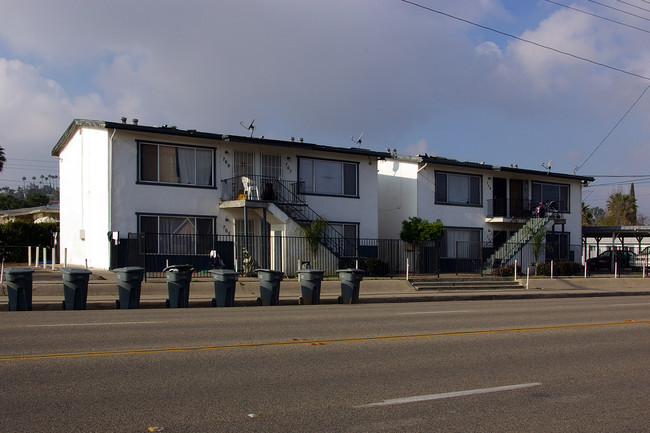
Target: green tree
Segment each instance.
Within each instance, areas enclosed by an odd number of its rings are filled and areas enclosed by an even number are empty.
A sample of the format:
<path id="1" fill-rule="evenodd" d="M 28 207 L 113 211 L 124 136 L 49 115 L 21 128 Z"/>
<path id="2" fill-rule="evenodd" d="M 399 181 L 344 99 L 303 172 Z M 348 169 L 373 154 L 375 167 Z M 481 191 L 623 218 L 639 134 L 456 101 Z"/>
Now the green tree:
<path id="1" fill-rule="evenodd" d="M 28 194 L 24 201 L 25 203 L 25 207 L 34 207 L 45 206 L 49 204 L 49 199 L 46 194 L 36 193 L 32 194 Z"/>
<path id="2" fill-rule="evenodd" d="M 586 204 L 583 201 L 582 206 L 582 225 L 584 226 L 588 226 L 593 224 L 594 222 L 594 213 L 590 206 Z"/>
<path id="3" fill-rule="evenodd" d="M 309 224 L 302 225 L 303 234 L 307 241 L 309 249 L 312 255 L 312 265 L 315 265 L 316 258 L 320 244 L 322 240 L 326 230 L 329 224 L 326 219 L 318 217 Z"/>
<path id="4" fill-rule="evenodd" d="M 417 241 L 436 241 L 441 239 L 444 233 L 444 224 L 438 219 L 434 222 L 430 222 L 425 219 L 417 217 L 411 217 L 407 220 L 402 220 L 402 229 L 400 233 L 400 240 L 411 243 Z"/>
<path id="5" fill-rule="evenodd" d="M 620 192 L 617 192 L 610 195 L 607 204 L 607 213 L 604 219 L 605 225 L 613 225 L 617 226 L 622 225 L 636 225 L 637 205 L 635 197 L 629 194 L 624 194 Z"/>

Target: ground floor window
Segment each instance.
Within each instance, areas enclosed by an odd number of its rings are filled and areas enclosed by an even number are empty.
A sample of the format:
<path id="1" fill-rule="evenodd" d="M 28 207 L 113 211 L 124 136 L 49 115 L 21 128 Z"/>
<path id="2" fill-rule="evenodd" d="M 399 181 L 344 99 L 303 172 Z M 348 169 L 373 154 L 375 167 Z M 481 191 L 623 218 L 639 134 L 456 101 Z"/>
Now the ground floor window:
<path id="1" fill-rule="evenodd" d="M 215 218 L 209 217 L 154 215 L 148 215 L 140 214 L 139 219 L 140 233 L 144 233 L 144 248 L 147 254 L 164 254 L 185 255 L 208 254 L 212 246 L 214 232 Z"/>
<path id="2" fill-rule="evenodd" d="M 475 259 L 481 257 L 481 229 L 469 228 L 447 228 L 443 236 L 442 243 L 441 258 L 470 258 Z"/>
<path id="3" fill-rule="evenodd" d="M 333 235 L 331 235 L 335 240 L 336 247 L 340 255 L 344 257 L 357 257 L 358 241 L 358 223 L 329 223 L 332 229 Z"/>
<path id="4" fill-rule="evenodd" d="M 570 233 L 555 233 L 547 232 L 546 237 L 546 260 L 572 260 L 570 249 Z"/>

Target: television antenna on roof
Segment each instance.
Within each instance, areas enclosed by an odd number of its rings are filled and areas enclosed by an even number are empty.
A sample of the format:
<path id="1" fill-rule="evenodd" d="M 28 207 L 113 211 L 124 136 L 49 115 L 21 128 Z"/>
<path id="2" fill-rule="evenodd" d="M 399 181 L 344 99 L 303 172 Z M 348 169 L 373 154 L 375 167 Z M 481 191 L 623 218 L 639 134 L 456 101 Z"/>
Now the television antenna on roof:
<path id="1" fill-rule="evenodd" d="M 254 118 L 248 126 L 245 125 L 243 121 L 240 121 L 240 125 L 246 129 L 251 131 L 251 135 L 249 136 L 253 137 L 253 135 L 255 128 L 254 124 L 255 120 Z"/>
<path id="2" fill-rule="evenodd" d="M 362 131 L 358 138 L 355 139 L 354 136 L 350 136 L 351 140 L 357 144 L 357 147 L 360 147 L 362 140 L 363 133 Z"/>

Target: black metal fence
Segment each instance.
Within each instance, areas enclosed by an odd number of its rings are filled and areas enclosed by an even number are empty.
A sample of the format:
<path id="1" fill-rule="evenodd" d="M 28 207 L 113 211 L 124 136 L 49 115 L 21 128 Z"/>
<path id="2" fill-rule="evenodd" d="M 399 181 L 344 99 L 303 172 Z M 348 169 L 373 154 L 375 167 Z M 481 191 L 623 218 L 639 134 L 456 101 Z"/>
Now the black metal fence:
<path id="1" fill-rule="evenodd" d="M 408 271 L 415 274 L 434 274 L 440 271 L 439 243 L 431 242 L 408 244 L 400 240 L 390 239 L 356 239 L 355 255 L 340 256 L 324 245 L 320 245 L 314 254 L 306 238 L 270 235 L 266 236 L 224 235 L 208 236 L 171 234 L 129 233 L 127 237 L 112 245 L 111 256 L 111 267 L 143 266 L 150 275 L 161 272 L 166 266 L 176 264 L 192 264 L 197 272 L 205 271 L 220 265 L 250 275 L 257 268 L 281 270 L 288 275 L 293 275 L 297 270 L 307 267 L 322 269 L 329 275 L 335 275 L 335 271 L 341 268 L 358 267 L 365 270 L 369 276 L 392 276 L 404 274 Z M 214 250 L 219 257 L 214 261 L 209 254 Z M 341 244 L 349 243 L 351 239 L 340 239 Z"/>

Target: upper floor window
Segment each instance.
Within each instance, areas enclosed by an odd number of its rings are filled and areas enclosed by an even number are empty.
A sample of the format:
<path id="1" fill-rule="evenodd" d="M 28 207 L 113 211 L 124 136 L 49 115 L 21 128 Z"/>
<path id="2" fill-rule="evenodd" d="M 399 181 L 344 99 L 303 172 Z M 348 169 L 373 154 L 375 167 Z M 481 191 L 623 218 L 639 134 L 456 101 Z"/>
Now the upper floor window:
<path id="1" fill-rule="evenodd" d="M 143 182 L 149 182 L 203 186 L 214 186 L 214 149 L 153 143 L 143 143 L 139 143 L 140 173 L 139 180 Z"/>
<path id="2" fill-rule="evenodd" d="M 435 202 L 439 204 L 447 204 L 471 206 L 481 206 L 481 176 L 464 174 L 441 172 L 436 172 L 435 177 L 436 181 L 435 190 Z"/>
<path id="3" fill-rule="evenodd" d="M 569 212 L 569 185 L 563 184 L 556 184 L 540 182 L 532 182 L 531 189 L 533 205 L 550 201 L 556 202 L 558 206 L 558 211 L 564 213 Z"/>
<path id="4" fill-rule="evenodd" d="M 299 158 L 299 177 L 301 192 L 306 194 L 325 195 L 358 197 L 358 163 L 332 160 L 305 158 Z"/>

